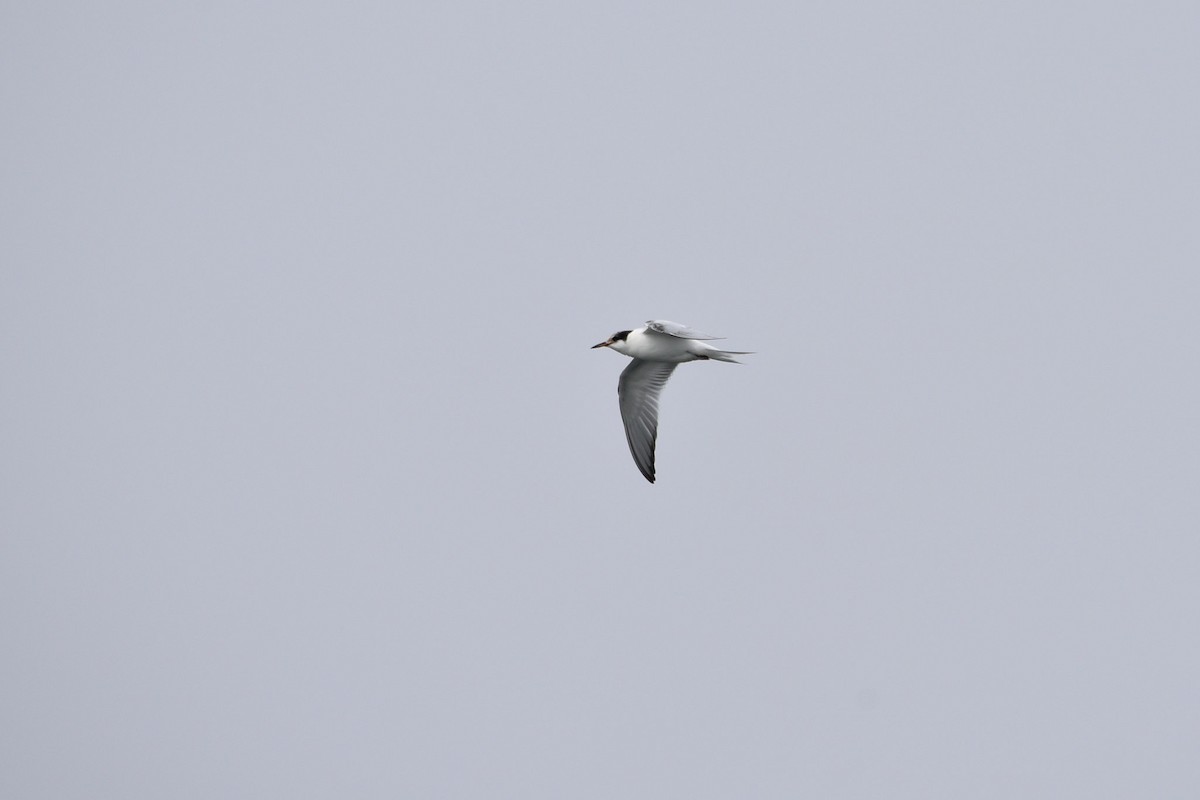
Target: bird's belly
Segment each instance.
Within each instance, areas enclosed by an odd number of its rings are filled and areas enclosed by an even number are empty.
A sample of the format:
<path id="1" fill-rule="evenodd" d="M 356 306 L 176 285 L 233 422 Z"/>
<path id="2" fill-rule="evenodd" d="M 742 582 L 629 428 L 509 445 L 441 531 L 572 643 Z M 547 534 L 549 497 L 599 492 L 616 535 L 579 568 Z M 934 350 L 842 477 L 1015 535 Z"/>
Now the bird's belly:
<path id="1" fill-rule="evenodd" d="M 628 344 L 627 354 L 634 358 L 650 361 L 680 363 L 695 360 L 699 357 L 691 351 L 689 340 L 677 340 L 657 341 L 642 338 Z"/>

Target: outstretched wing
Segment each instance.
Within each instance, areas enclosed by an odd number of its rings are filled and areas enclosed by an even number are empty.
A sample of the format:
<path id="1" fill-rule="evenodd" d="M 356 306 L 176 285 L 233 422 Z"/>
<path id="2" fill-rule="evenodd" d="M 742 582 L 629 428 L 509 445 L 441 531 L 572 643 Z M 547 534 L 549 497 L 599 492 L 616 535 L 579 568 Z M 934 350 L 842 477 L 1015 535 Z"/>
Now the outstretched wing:
<path id="1" fill-rule="evenodd" d="M 648 331 L 659 333 L 685 339 L 709 340 L 725 338 L 713 336 L 703 333 L 684 325 L 664 320 L 651 320 L 646 323 Z"/>
<path id="2" fill-rule="evenodd" d="M 620 408 L 629 447 L 635 463 L 645 478 L 652 484 L 655 480 L 655 446 L 657 434 L 659 394 L 677 365 L 673 363 L 647 361 L 634 359 L 621 374 L 618 389 Z"/>

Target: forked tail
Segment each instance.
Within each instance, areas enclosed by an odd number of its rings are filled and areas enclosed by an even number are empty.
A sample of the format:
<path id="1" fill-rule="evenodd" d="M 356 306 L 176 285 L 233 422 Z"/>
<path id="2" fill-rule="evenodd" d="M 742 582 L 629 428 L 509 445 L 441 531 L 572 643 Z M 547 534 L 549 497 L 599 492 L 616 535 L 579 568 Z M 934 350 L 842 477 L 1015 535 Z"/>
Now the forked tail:
<path id="1" fill-rule="evenodd" d="M 753 354 L 753 351 L 726 351 L 713 348 L 705 352 L 707 358 L 720 361 L 734 363 L 743 363 L 732 357 L 736 355 Z"/>

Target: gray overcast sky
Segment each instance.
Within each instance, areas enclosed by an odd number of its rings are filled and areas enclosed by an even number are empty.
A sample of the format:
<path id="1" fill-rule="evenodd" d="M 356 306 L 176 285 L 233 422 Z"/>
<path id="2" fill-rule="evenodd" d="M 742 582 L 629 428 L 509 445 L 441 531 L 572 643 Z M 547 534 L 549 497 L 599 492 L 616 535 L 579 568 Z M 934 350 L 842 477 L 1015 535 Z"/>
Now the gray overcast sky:
<path id="1" fill-rule="evenodd" d="M 110 3 L 9 3 L 0 14 L 0 549 L 0 796 L 15 798 L 1195 798 L 1200 784 L 1200 370 L 1200 12 L 1194 3 Z M 685 364 L 664 392 L 656 486 L 642 480 L 626 450 L 614 388 L 625 358 L 588 346 L 648 318 L 669 318 L 726 336 L 749 364 Z"/>

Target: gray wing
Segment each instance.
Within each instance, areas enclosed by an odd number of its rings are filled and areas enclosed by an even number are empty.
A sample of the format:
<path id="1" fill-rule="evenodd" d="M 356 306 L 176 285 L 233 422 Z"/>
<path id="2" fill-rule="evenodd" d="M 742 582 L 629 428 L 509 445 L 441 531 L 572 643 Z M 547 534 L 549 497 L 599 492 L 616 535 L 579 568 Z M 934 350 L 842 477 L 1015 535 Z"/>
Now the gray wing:
<path id="1" fill-rule="evenodd" d="M 706 334 L 681 324 L 664 320 L 651 320 L 646 322 L 647 330 L 679 338 L 688 339 L 711 340 L 725 338 Z"/>
<path id="2" fill-rule="evenodd" d="M 643 475 L 652 484 L 655 480 L 655 446 L 657 434 L 659 394 L 678 364 L 666 362 L 654 362 L 634 359 L 621 374 L 618 389 L 620 408 L 628 443 L 635 463 Z"/>

